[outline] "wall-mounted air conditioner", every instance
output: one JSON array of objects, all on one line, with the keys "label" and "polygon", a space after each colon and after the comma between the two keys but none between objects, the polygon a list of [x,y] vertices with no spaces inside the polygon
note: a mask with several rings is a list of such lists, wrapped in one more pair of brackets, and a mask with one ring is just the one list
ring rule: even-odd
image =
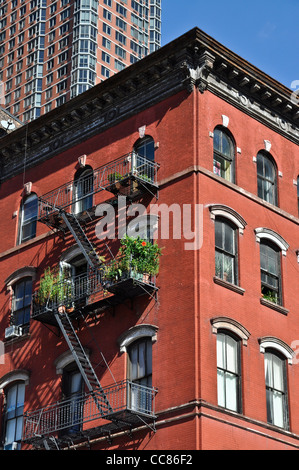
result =
[{"label": "wall-mounted air conditioner", "polygon": [[18,326],[13,325],[8,327],[5,330],[5,338],[7,339],[15,337],[18,337],[22,335],[22,328]]}]

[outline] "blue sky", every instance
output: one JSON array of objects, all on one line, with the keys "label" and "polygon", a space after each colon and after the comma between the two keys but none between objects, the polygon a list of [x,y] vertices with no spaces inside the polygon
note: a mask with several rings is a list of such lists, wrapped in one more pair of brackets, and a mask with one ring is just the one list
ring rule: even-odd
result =
[{"label": "blue sky", "polygon": [[292,82],[299,79],[299,0],[211,0],[207,1],[199,0],[162,0],[162,46],[197,26],[206,33],[234,52],[289,88],[294,89]]}]

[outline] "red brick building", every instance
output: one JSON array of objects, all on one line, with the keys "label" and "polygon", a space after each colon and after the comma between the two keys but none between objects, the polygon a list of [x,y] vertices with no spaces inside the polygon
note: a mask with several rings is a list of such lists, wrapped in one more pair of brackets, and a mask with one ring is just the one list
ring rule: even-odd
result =
[{"label": "red brick building", "polygon": [[[299,331],[296,289],[298,277],[298,213],[297,180],[299,172],[298,137],[298,109],[289,90],[196,28],[146,58],[40,118],[1,139],[1,252],[0,256],[2,356],[0,372],[3,447],[8,448],[63,448],[119,450],[296,449],[299,444],[299,413],[296,396],[299,380],[297,352]],[[159,270],[146,279],[138,263],[143,249],[155,246],[149,228],[157,226],[157,244],[163,247]],[[136,226],[135,202],[147,209],[138,222],[143,244],[134,252],[139,241],[117,258],[123,229],[126,225],[131,236]],[[44,273],[47,268],[56,268],[56,283],[50,277],[46,286]],[[101,229],[112,235],[105,239],[100,238]],[[116,219],[104,218],[115,211]]]}]

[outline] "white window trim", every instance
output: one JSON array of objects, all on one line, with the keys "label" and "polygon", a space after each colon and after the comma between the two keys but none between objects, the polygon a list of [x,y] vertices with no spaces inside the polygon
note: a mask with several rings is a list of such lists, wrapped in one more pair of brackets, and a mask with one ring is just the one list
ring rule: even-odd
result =
[{"label": "white window trim", "polygon": [[267,228],[260,227],[255,229],[256,239],[256,240],[259,244],[262,239],[266,239],[271,241],[277,245],[280,249],[282,253],[283,256],[286,256],[286,253],[289,247],[289,244],[278,234],[272,230]]},{"label": "white window trim", "polygon": [[291,366],[295,353],[290,346],[289,346],[283,341],[278,338],[274,337],[264,337],[259,339],[260,347],[260,351],[263,355],[265,352],[265,350],[271,348],[278,351],[284,355],[288,361],[288,362]]},{"label": "white window trim", "polygon": [[[66,351],[57,358],[54,364],[56,369],[56,374],[58,375],[63,374],[63,372],[64,368],[70,364],[75,362],[73,354],[69,351]],[[84,348],[85,355],[86,354],[89,358],[90,352],[87,348],[86,348]]]},{"label": "white window trim", "polygon": [[14,382],[20,381],[24,382],[25,386],[29,384],[29,372],[25,370],[18,370],[10,372],[0,379],[0,392],[3,392],[4,389],[11,384],[16,383]]},{"label": "white window trim", "polygon": [[134,342],[139,339],[145,337],[150,337],[153,342],[157,341],[157,335],[158,327],[153,325],[147,324],[141,324],[135,326],[131,328],[125,332],[119,337],[117,341],[120,348],[120,352],[126,352],[128,347]]},{"label": "white window trim", "polygon": [[36,274],[37,268],[36,268],[32,266],[26,266],[15,271],[6,279],[5,283],[7,287],[8,291],[12,292],[13,285],[22,279],[30,277],[34,281],[36,277]]},{"label": "white window trim", "polygon": [[247,224],[247,223],[239,213],[238,213],[233,209],[227,206],[223,205],[211,205],[210,207],[209,205],[210,212],[210,216],[213,221],[217,217],[222,217],[227,219],[234,223],[238,228],[240,234],[243,234],[245,228]]},{"label": "white window trim", "polygon": [[221,329],[227,330],[232,332],[237,335],[241,339],[244,346],[247,346],[247,343],[250,336],[249,332],[245,327],[235,320],[227,317],[219,317],[211,319],[212,328],[212,332],[213,334],[217,334],[218,330]]}]

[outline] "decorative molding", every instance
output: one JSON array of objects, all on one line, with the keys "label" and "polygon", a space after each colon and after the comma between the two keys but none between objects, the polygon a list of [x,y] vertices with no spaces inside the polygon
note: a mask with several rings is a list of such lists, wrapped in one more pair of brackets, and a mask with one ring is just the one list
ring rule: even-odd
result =
[{"label": "decorative molding", "polygon": [[83,155],[79,157],[78,160],[80,168],[84,168],[86,166],[87,156],[85,155]]},{"label": "decorative molding", "polygon": [[222,115],[222,123],[223,127],[226,127],[227,128],[229,124],[229,117],[228,117],[224,115]]},{"label": "decorative molding", "polygon": [[143,337],[150,337],[153,342],[157,341],[157,335],[158,327],[153,325],[147,324],[140,324],[131,328],[125,332],[119,337],[117,341],[120,348],[120,352],[125,352],[130,344],[135,341]]},{"label": "decorative molding", "polygon": [[220,216],[228,219],[231,221],[238,227],[240,234],[243,234],[245,228],[247,224],[247,223],[239,213],[238,213],[233,209],[227,206],[218,204],[216,205],[210,205],[209,208],[210,212],[210,216],[212,220],[215,220],[215,217]]},{"label": "decorative molding", "polygon": [[9,290],[16,282],[26,277],[31,277],[34,281],[36,277],[37,268],[32,266],[26,266],[16,270],[8,276],[6,280],[5,279],[5,284]]},{"label": "decorative molding", "polygon": [[[70,364],[74,363],[74,357],[71,351],[67,351],[63,353],[55,360],[54,364],[56,370],[56,374],[60,375],[61,374],[63,373],[63,369]],[[86,354],[89,358],[90,353],[90,349],[84,348],[85,355]]]},{"label": "decorative molding", "polygon": [[215,317],[217,318],[212,318],[210,321],[212,326],[212,330],[213,334],[217,334],[218,330],[221,329],[225,329],[230,331],[237,335],[239,337],[240,337],[244,346],[247,346],[248,338],[249,340],[250,335],[249,331],[242,325],[240,323],[233,319],[228,317]]},{"label": "decorative molding", "polygon": [[32,188],[32,182],[28,182],[24,184],[24,194],[27,196],[31,194]]},{"label": "decorative molding", "polygon": [[264,354],[267,348],[275,349],[284,355],[287,359],[289,364],[292,364],[293,356],[294,358],[295,353],[289,345],[283,341],[276,337],[270,336],[266,336],[268,337],[263,337],[258,339],[258,341],[260,345],[260,352]]},{"label": "decorative molding", "polygon": [[279,234],[272,230],[267,228],[260,227],[255,229],[256,239],[256,240],[259,244],[261,240],[264,239],[270,240],[278,246],[282,252],[283,256],[286,256],[286,253],[289,247],[289,245]]},{"label": "decorative molding", "polygon": [[274,310],[284,315],[288,315],[289,311],[287,309],[280,305],[270,301],[262,297],[260,299],[260,303],[265,306]]},{"label": "decorative molding", "polygon": [[138,129],[139,135],[139,137],[140,139],[144,138],[146,130],[146,125],[144,125]]},{"label": "decorative molding", "polygon": [[266,140],[264,140],[265,150],[268,152],[270,152],[272,145],[270,141]]},{"label": "decorative molding", "polygon": [[228,282],[223,279],[220,278],[216,276],[213,279],[215,284],[219,285],[233,291],[233,292],[237,293],[241,295],[244,295],[245,291],[246,290],[234,284]]},{"label": "decorative molding", "polygon": [[21,381],[25,383],[25,385],[29,385],[30,373],[26,370],[15,370],[11,372],[10,372],[3,376],[0,380],[0,390],[1,392],[8,386],[14,383],[14,382]]}]

